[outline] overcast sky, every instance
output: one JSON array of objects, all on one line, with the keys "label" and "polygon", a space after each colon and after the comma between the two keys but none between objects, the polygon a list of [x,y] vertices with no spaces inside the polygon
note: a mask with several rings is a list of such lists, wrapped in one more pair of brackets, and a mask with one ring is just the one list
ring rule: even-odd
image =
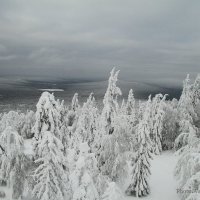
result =
[{"label": "overcast sky", "polygon": [[194,75],[200,72],[200,0],[194,0],[190,1],[186,0],[17,0],[0,0],[0,76],[23,76],[63,78],[105,79],[113,66],[121,70],[120,78],[124,80],[141,81],[148,81],[173,84],[181,83],[187,73]]}]

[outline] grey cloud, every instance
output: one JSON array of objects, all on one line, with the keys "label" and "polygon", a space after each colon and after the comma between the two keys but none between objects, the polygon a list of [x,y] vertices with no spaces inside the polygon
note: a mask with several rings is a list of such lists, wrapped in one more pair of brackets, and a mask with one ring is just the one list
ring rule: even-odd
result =
[{"label": "grey cloud", "polygon": [[166,84],[181,84],[183,79],[188,72],[194,75],[199,72],[200,50],[200,31],[199,12],[200,2],[197,0],[190,2],[186,0],[154,0],[150,1],[140,0],[103,0],[99,1],[95,0],[62,0],[58,1],[54,0],[49,1],[45,0],[34,0],[29,1],[23,0],[1,0],[0,5],[0,73],[2,76],[11,75],[34,76],[47,76],[67,78],[105,78],[112,67],[115,66],[121,69],[120,78],[126,80],[137,80],[161,83]]}]

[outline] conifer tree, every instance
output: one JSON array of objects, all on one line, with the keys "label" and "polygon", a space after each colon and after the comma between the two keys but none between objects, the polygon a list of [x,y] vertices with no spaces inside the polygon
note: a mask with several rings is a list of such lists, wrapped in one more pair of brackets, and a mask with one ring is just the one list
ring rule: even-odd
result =
[{"label": "conifer tree", "polygon": [[162,150],[162,132],[164,123],[165,111],[165,103],[166,95],[158,94],[153,98],[151,112],[151,132],[153,144],[153,150],[156,155],[160,154]]},{"label": "conifer tree", "polygon": [[108,185],[108,186],[104,194],[102,195],[101,200],[123,200],[125,199],[123,194],[120,189],[116,184],[115,182],[110,182]]},{"label": "conifer tree", "polygon": [[166,101],[165,108],[165,113],[163,121],[162,139],[162,149],[165,150],[173,149],[174,147],[174,142],[176,138],[178,135],[178,120],[177,107],[178,101],[177,99],[173,99],[170,101]]},{"label": "conifer tree", "polygon": [[196,78],[192,88],[193,94],[193,99],[192,97],[194,106],[197,116],[198,120],[200,117],[200,74],[198,74]]},{"label": "conifer tree", "polygon": [[71,105],[67,114],[67,119],[68,127],[70,131],[70,135],[71,134],[75,131],[77,123],[78,118],[80,113],[79,114],[80,110],[80,107],[78,97],[78,93],[75,93],[72,99]]},{"label": "conifer tree", "polygon": [[17,131],[19,135],[21,135],[21,131],[23,127],[23,124],[25,119],[25,115],[22,113],[18,111],[10,111],[7,113],[3,113],[1,117],[0,126],[0,133],[4,131],[7,127],[11,127],[16,131]]},{"label": "conifer tree", "polygon": [[133,93],[133,92],[132,88],[129,92],[127,101],[126,106],[126,113],[127,123],[127,127],[130,131],[130,134],[134,133],[133,132],[134,127],[136,124],[136,115],[135,100]]},{"label": "conifer tree", "polygon": [[29,139],[33,137],[32,128],[34,126],[35,120],[35,113],[32,111],[27,111],[26,116],[25,114],[24,120],[21,131],[21,135],[22,135],[24,139]]},{"label": "conifer tree", "polygon": [[135,114],[135,100],[134,96],[133,91],[134,90],[130,89],[128,96],[126,107],[127,115],[129,115],[134,116]]},{"label": "conifer tree", "polygon": [[146,105],[145,112],[143,118],[139,123],[137,132],[138,134],[138,138],[139,148],[138,150],[136,159],[132,170],[131,177],[131,183],[128,187],[126,191],[126,194],[131,195],[133,195],[137,197],[147,196],[150,192],[149,184],[150,166],[150,161],[152,158],[151,152],[152,150],[152,146],[149,134],[150,134],[150,127],[148,123],[149,119],[150,107],[150,97]]},{"label": "conifer tree", "polygon": [[71,106],[71,110],[75,111],[74,112],[78,110],[80,106],[79,103],[78,97],[78,93],[75,93],[72,99]]},{"label": "conifer tree", "polygon": [[103,104],[104,106],[102,112],[102,120],[103,130],[105,134],[112,134],[114,130],[114,119],[115,117],[119,106],[118,105],[118,101],[117,103],[118,96],[122,94],[120,88],[116,85],[118,78],[119,71],[115,72],[115,68],[114,67],[110,73],[110,77],[108,83],[108,87],[103,100]]},{"label": "conifer tree", "polygon": [[34,144],[33,144],[35,152],[35,156],[37,159],[38,155],[38,146],[41,142],[43,137],[42,133],[45,133],[46,131],[50,131],[54,136],[58,138],[62,141],[62,134],[60,130],[61,126],[61,113],[60,113],[58,101],[55,100],[54,95],[47,92],[43,92],[36,106],[37,108],[36,114],[36,119],[35,124],[32,131],[33,131],[34,135]]},{"label": "conifer tree", "polygon": [[70,177],[72,188],[73,195],[72,199],[75,200],[99,200],[99,196],[97,188],[95,184],[95,178],[97,175],[97,163],[95,157],[93,153],[90,153],[90,149],[87,143],[87,142],[79,144],[79,148],[80,152],[78,156],[78,159],[75,165],[75,169],[71,175]]},{"label": "conifer tree", "polygon": [[100,127],[101,125],[100,134],[101,134],[100,139],[100,147],[98,151],[98,164],[99,168],[103,174],[103,175],[107,175],[112,177],[111,175],[113,166],[116,158],[116,154],[114,153],[115,149],[116,138],[115,135],[116,120],[117,114],[119,110],[117,99],[118,95],[121,95],[121,91],[117,86],[116,84],[118,79],[118,75],[119,71],[115,72],[115,69],[113,69],[110,74],[110,77],[108,83],[108,87],[104,97],[103,103],[104,105],[101,116],[101,120]]},{"label": "conifer tree", "polygon": [[97,133],[98,119],[99,116],[97,107],[96,106],[95,97],[94,99],[93,93],[91,93],[87,100],[88,101],[84,103],[82,108],[80,112],[79,118],[78,118],[76,130],[74,134],[74,142],[76,146],[83,142],[87,142],[92,151],[93,151],[93,147],[94,149],[96,145],[95,142],[95,137]]},{"label": "conifer tree", "polygon": [[12,127],[8,126],[3,132],[0,137],[0,146],[2,147],[3,151],[1,157],[1,170],[3,177],[6,181],[9,187],[9,185],[10,185],[12,189],[12,197],[13,199],[17,199],[21,197],[24,189],[24,183],[26,174],[25,167],[26,160],[25,156],[23,152],[24,144],[23,138],[19,135],[17,131],[12,128]]},{"label": "conifer tree", "polygon": [[178,105],[178,110],[180,122],[180,132],[187,132],[187,126],[184,125],[188,123],[189,123],[192,125],[193,125],[197,118],[197,115],[195,110],[194,97],[193,86],[190,82],[189,73],[183,83],[183,89]]},{"label": "conifer tree", "polygon": [[180,135],[176,138],[175,143],[175,148],[178,149],[188,144],[188,139],[189,141],[191,135],[193,138],[193,136],[190,132],[191,128],[196,130],[195,123],[197,120],[197,115],[195,107],[194,98],[193,86],[190,82],[189,75],[187,75],[187,76],[183,83],[183,89],[178,105],[178,110],[179,130]]},{"label": "conifer tree", "polygon": [[34,188],[32,194],[35,197],[40,200],[65,200],[65,198],[69,197],[68,171],[67,169],[66,160],[63,155],[63,146],[61,142],[53,133],[49,131],[46,131],[42,133],[43,136],[41,141],[38,145],[38,154],[39,158],[34,162],[39,165],[38,166],[35,171],[34,174],[35,183]]},{"label": "conifer tree", "polygon": [[68,165],[64,156],[65,150],[62,142],[64,137],[62,130],[61,132],[62,122],[62,103],[59,102],[59,100],[55,101],[54,95],[47,92],[44,92],[39,100],[37,105],[36,118],[36,122],[33,128],[34,134],[34,144],[35,162],[37,166],[34,177],[36,182],[33,191],[33,196],[34,196],[41,200],[57,200],[61,200],[66,198],[68,190],[69,190],[68,185]]}]

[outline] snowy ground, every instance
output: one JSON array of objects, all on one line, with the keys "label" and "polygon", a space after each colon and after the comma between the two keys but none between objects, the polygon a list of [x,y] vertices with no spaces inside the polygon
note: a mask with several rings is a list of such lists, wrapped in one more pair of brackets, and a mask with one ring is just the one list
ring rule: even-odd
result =
[{"label": "snowy ground", "polygon": [[[151,172],[152,174],[150,178],[150,180],[151,194],[147,197],[141,198],[139,199],[150,200],[180,200],[180,199],[176,191],[177,188],[176,181],[174,178],[173,174],[176,162],[176,158],[173,152],[167,151],[168,152],[163,152],[161,156],[156,156],[152,162]],[[138,198],[132,197],[127,197],[124,199],[129,200],[133,200]]]}]

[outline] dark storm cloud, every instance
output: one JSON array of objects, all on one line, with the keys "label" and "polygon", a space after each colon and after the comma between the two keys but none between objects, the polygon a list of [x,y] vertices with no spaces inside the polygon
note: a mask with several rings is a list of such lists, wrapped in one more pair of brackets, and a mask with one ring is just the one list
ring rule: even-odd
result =
[{"label": "dark storm cloud", "polygon": [[74,78],[103,79],[108,76],[107,74],[114,65],[121,70],[120,78],[126,80],[132,80],[149,81],[158,83],[179,84],[187,73],[195,74],[200,71],[200,24],[199,20],[200,16],[199,10],[200,4],[198,0],[191,1],[183,0],[154,0],[150,1],[144,0],[83,0],[36,0],[32,1],[22,0],[0,0],[0,72],[1,76],[10,75],[33,76],[44,76],[68,78]]}]

